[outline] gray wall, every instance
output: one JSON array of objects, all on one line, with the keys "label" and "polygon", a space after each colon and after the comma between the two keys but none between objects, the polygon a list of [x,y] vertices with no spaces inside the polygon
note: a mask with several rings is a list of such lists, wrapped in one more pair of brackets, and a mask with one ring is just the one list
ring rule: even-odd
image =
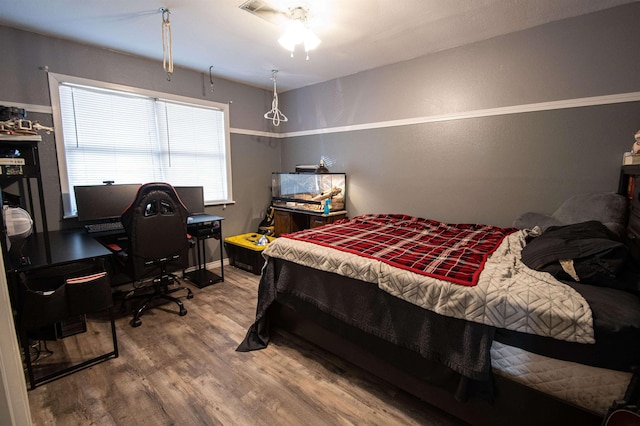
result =
[{"label": "gray wall", "polygon": [[[623,103],[489,116],[413,125],[375,128],[386,121],[450,115],[458,113],[640,91],[640,42],[637,25],[640,20],[640,2],[581,17],[566,20],[376,69],[282,94],[281,107],[290,120],[281,126],[283,132],[306,131],[311,134],[286,138],[282,147],[282,170],[291,172],[297,164],[317,163],[322,155],[336,162],[330,170],[347,173],[349,215],[377,212],[401,212],[452,222],[477,222],[508,226],[516,215],[525,211],[553,212],[563,200],[577,193],[617,190],[622,153],[630,149],[634,134],[640,127],[640,102]],[[364,130],[321,133],[313,130],[362,125]]]},{"label": "gray wall", "polygon": [[[0,79],[3,83],[0,93],[0,103],[9,105],[15,103],[50,107],[46,72],[41,69],[45,66],[52,72],[224,103],[230,103],[230,126],[235,129],[257,131],[271,131],[269,123],[262,116],[270,107],[272,94],[264,90],[221,79],[214,79],[214,92],[211,94],[208,73],[176,68],[171,81],[167,81],[161,63],[128,55],[0,26],[0,48],[4,58],[0,65]],[[207,212],[225,217],[222,233],[226,236],[256,231],[270,201],[270,174],[280,169],[280,143],[274,139],[231,133],[232,174],[234,205],[207,207]],[[62,220],[61,197],[54,136],[44,134],[40,149],[48,225],[51,230],[79,226],[75,219]],[[49,125],[53,124],[51,114],[28,112],[28,118]],[[209,261],[219,259],[218,242],[211,239],[208,243],[207,256]]]},{"label": "gray wall", "polygon": [[[270,172],[293,170],[296,164],[317,163],[322,155],[336,162],[330,168],[348,173],[348,207],[350,215],[372,212],[402,212],[453,222],[482,222],[508,226],[515,215],[530,210],[549,212],[574,193],[616,190],[622,153],[630,148],[635,131],[640,127],[640,102],[501,115],[376,129],[381,122],[529,104],[640,91],[640,41],[637,25],[640,20],[640,3],[636,3],[582,17],[568,20],[415,59],[281,94],[281,108],[290,119],[277,130],[287,132],[372,124],[363,130],[289,137],[282,141],[238,134],[231,136],[234,206],[208,208],[208,212],[224,216],[223,234],[232,235],[255,230],[270,199]],[[273,131],[261,116],[270,106],[270,92],[223,80],[216,80],[214,94],[209,93],[208,75],[178,68],[168,83],[160,63],[0,26],[0,74],[2,102],[50,106],[46,75],[41,68],[46,65],[54,72],[221,102],[231,102],[231,128]],[[45,136],[41,148],[49,225],[54,229],[77,225],[62,218],[54,136]],[[51,125],[50,114],[30,114],[29,118]],[[217,243],[209,242],[209,260],[218,258]],[[310,60],[322,60],[320,51]]]},{"label": "gray wall", "polygon": [[[635,131],[640,127],[640,101],[489,116],[378,128],[380,123],[408,119],[640,91],[640,39],[637,35],[637,24],[640,20],[640,3],[635,3],[449,50],[281,94],[282,109],[291,119],[277,130],[295,135],[281,140],[235,134],[231,137],[235,205],[208,208],[211,213],[223,215],[225,236],[250,231],[256,227],[269,201],[270,171],[292,171],[296,164],[317,163],[322,156],[334,161],[330,169],[348,173],[348,207],[350,215],[374,212],[403,212],[451,222],[480,222],[506,226],[522,211],[552,212],[567,197],[577,193],[616,190],[622,153],[630,148]],[[0,63],[0,78],[5,82],[0,100],[39,105],[50,105],[44,65],[55,72],[222,102],[231,102],[231,128],[272,131],[262,115],[270,106],[271,94],[267,91],[219,79],[212,95],[205,72],[177,69],[170,83],[158,62],[12,29],[0,27],[0,47],[10,60]],[[54,138],[46,135],[42,147],[49,225],[53,229],[76,225],[62,220]],[[363,130],[320,133],[324,128],[363,125]],[[29,117],[50,123],[48,114],[33,114]],[[310,131],[311,135],[295,136],[297,131]],[[210,254],[217,258],[215,243]]]}]

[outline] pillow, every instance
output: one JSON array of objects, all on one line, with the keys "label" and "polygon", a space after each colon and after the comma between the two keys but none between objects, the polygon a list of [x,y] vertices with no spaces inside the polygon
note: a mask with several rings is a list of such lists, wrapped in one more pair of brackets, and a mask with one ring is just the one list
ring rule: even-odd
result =
[{"label": "pillow", "polygon": [[568,199],[552,214],[546,214],[530,212],[522,214],[514,220],[513,227],[520,229],[531,229],[536,226],[540,227],[543,231],[552,226],[566,225],[595,220],[602,223],[619,237],[623,236],[626,226],[628,207],[628,201],[625,196],[615,193],[593,193],[576,195]]},{"label": "pillow", "polygon": [[536,225],[543,231],[552,226],[558,226],[563,225],[563,223],[551,215],[539,213],[532,212],[528,212],[521,215],[515,219],[513,223],[513,227],[520,229],[533,229]]},{"label": "pillow", "polygon": [[574,196],[565,201],[552,215],[564,224],[570,224],[583,222],[592,220],[596,220],[605,224],[626,224],[627,208],[628,203],[627,198],[622,195],[614,193],[595,193],[593,194],[583,194]]}]

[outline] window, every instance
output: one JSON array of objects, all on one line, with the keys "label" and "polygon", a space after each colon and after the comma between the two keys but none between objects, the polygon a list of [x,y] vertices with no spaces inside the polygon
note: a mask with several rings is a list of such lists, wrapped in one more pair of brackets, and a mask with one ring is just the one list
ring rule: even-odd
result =
[{"label": "window", "polygon": [[75,216],[77,212],[73,187],[79,185],[99,185],[108,180],[120,184],[155,182],[167,182],[175,186],[203,186],[206,205],[232,203],[228,114],[227,105],[60,75],[49,73],[64,211],[65,217]]}]

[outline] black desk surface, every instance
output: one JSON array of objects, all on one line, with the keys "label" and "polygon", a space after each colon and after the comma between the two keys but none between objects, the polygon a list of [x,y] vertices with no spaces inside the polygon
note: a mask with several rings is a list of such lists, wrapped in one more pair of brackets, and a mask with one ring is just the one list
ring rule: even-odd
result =
[{"label": "black desk surface", "polygon": [[[23,271],[51,265],[67,263],[87,259],[111,255],[111,251],[95,238],[104,234],[88,234],[85,229],[71,229],[69,230],[49,231],[48,235],[50,248],[50,259],[47,259],[47,253],[44,234],[40,233],[33,234],[24,240],[12,242],[8,257],[5,266],[7,271]],[[188,216],[187,225],[198,225],[223,220],[223,217],[206,214]]]},{"label": "black desk surface", "polygon": [[73,229],[61,231],[50,231],[48,234],[51,258],[47,260],[47,252],[43,233],[33,234],[23,241],[16,241],[12,243],[7,261],[6,270],[11,271],[22,271],[52,265],[67,263],[85,259],[107,256],[111,254],[109,250],[97,241],[83,229]]},{"label": "black desk surface", "polygon": [[192,215],[187,218],[187,225],[193,225],[210,222],[219,221],[223,220],[225,218],[218,216],[206,214],[198,214],[196,215]]}]

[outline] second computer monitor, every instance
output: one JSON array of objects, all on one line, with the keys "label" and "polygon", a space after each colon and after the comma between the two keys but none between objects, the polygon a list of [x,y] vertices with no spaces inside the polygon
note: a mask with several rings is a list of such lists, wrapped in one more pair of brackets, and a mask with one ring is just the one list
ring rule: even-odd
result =
[{"label": "second computer monitor", "polygon": [[204,213],[204,201],[203,186],[176,186],[175,189],[182,202],[185,206],[189,214]]}]

